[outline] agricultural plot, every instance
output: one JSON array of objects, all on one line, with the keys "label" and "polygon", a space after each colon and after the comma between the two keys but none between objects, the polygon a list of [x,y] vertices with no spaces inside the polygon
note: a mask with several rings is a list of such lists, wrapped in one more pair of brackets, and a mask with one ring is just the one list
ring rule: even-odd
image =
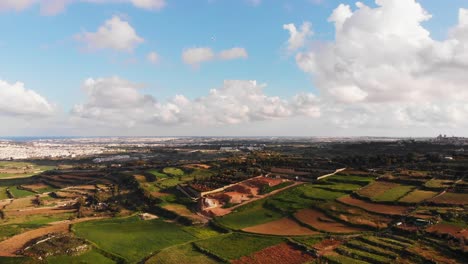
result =
[{"label": "agricultural plot", "polygon": [[320,184],[315,186],[318,188],[334,191],[339,192],[345,192],[349,193],[361,188],[362,186],[357,184],[347,183],[341,183],[327,184],[330,183],[334,183],[332,182],[324,182],[324,184]]},{"label": "agricultural plot", "polygon": [[0,179],[24,178],[39,174],[45,171],[50,170],[56,168],[53,166],[49,166],[39,165],[32,163],[25,162],[5,161],[0,161]]},{"label": "agricultural plot", "polygon": [[284,214],[293,213],[301,209],[308,208],[319,202],[318,200],[324,201],[327,200],[333,200],[346,194],[341,192],[331,191],[319,188],[314,185],[310,184],[305,184],[284,191],[274,196],[267,199],[266,206],[280,212]]},{"label": "agricultural plot", "polygon": [[229,234],[220,236],[206,240],[197,241],[194,244],[203,251],[208,252],[224,260],[233,260],[241,258],[241,257],[250,255],[253,253],[261,250],[268,247],[279,244],[285,241],[281,238],[275,237],[268,237],[251,235],[236,233],[232,233],[234,234]]},{"label": "agricultural plot", "polygon": [[179,246],[171,247],[163,250],[159,253],[152,257],[144,263],[149,264],[215,264],[220,262],[198,251],[194,248],[192,244],[186,244]]},{"label": "agricultural plot", "polygon": [[372,197],[372,201],[373,200],[377,202],[394,202],[398,200],[410,192],[415,189],[415,186],[407,185],[399,185],[395,187],[390,189],[379,195]]},{"label": "agricultural plot", "polygon": [[272,235],[291,236],[315,235],[320,233],[300,225],[295,221],[289,218],[283,218],[278,220],[272,221],[267,223],[249,227],[243,229],[243,231],[252,233]]},{"label": "agricultural plot", "polygon": [[359,228],[354,227],[340,223],[328,217],[323,213],[317,210],[311,209],[303,209],[294,214],[295,218],[299,221],[318,230],[325,232],[336,233],[353,233],[358,232],[365,231],[365,229]]},{"label": "agricultural plot", "polygon": [[171,167],[167,167],[163,169],[163,173],[173,176],[179,177],[177,176],[183,176],[185,174],[184,171],[179,168]]},{"label": "agricultural plot", "polygon": [[392,262],[392,258],[387,257],[382,255],[368,252],[366,250],[358,249],[355,248],[351,245],[341,245],[337,250],[337,252],[341,254],[352,258],[355,259],[366,261],[370,263],[375,263],[384,264]]},{"label": "agricultural plot", "polygon": [[156,176],[157,180],[164,179],[164,178],[168,178],[168,175],[160,172],[158,170],[152,169],[154,170],[150,170],[146,172],[152,174],[155,176]]},{"label": "agricultural plot", "polygon": [[78,256],[71,256],[67,255],[63,256],[55,256],[47,258],[46,260],[48,264],[60,264],[64,263],[73,264],[93,264],[97,263],[102,264],[112,264],[116,263],[116,262],[106,257],[95,250],[91,250],[89,251],[84,253]]},{"label": "agricultural plot", "polygon": [[446,192],[439,196],[437,196],[429,200],[430,201],[436,204],[445,204],[460,205],[464,205],[468,204],[468,193],[456,193]]},{"label": "agricultural plot", "polygon": [[364,209],[364,210],[376,213],[390,215],[404,215],[408,209],[407,207],[403,206],[399,206],[379,204],[374,203],[354,198],[350,196],[344,196],[346,197],[342,197],[337,200],[338,201],[347,205],[354,206]]},{"label": "agricultural plot", "polygon": [[73,228],[77,236],[84,238],[92,242],[102,249],[113,254],[120,256],[130,262],[136,262],[155,251],[160,250],[164,248],[197,239],[194,236],[184,231],[180,226],[157,219],[156,220],[142,221],[137,216],[132,217],[79,223]]},{"label": "agricultural plot", "polygon": [[438,194],[437,192],[420,190],[415,190],[402,197],[399,201],[399,202],[408,203],[419,203],[429,199],[437,195]]},{"label": "agricultural plot", "polygon": [[407,185],[403,185],[395,183],[381,181],[377,181],[357,191],[357,195],[358,194],[362,196],[367,197],[374,201],[379,202],[393,202],[398,200],[413,190],[416,186]]},{"label": "agricultural plot", "polygon": [[450,180],[432,179],[423,184],[425,185],[424,186],[430,189],[439,189],[439,190],[451,187],[455,182]]},{"label": "agricultural plot", "polygon": [[18,186],[13,186],[9,188],[10,191],[15,198],[19,198],[28,196],[35,195],[35,193],[26,190],[18,189]]},{"label": "agricultural plot", "polygon": [[300,264],[312,262],[315,258],[313,256],[298,249],[289,244],[283,243],[281,244],[266,248],[251,255],[242,257],[242,258],[233,261],[230,263],[237,264],[250,264],[254,263],[269,264],[285,263],[292,264]]},{"label": "agricultural plot", "polygon": [[331,218],[337,219],[343,222],[349,223],[351,226],[355,226],[375,228],[379,229],[386,228],[392,220],[390,218],[375,214],[370,213],[362,209],[352,206],[348,206],[334,201],[330,201],[325,203],[319,203],[315,205],[318,208]]},{"label": "agricultural plot", "polygon": [[355,184],[361,186],[365,186],[375,180],[375,177],[371,176],[355,175],[339,174],[331,176],[325,179],[325,182],[331,182],[342,183]]},{"label": "agricultural plot", "polygon": [[391,189],[399,186],[399,184],[390,182],[377,181],[372,183],[357,191],[358,194],[365,197],[372,198],[383,194],[387,191]]},{"label": "agricultural plot", "polygon": [[215,220],[224,226],[232,229],[239,230],[244,228],[261,224],[282,218],[282,214],[264,207],[266,200],[262,199],[245,205],[238,208],[230,214],[218,218]]},{"label": "agricultural plot", "polygon": [[468,240],[468,231],[466,231],[466,222],[464,226],[461,226],[447,222],[443,222],[429,227],[426,231],[431,233],[444,235],[445,234],[451,235],[453,237],[463,240]]},{"label": "agricultural plot", "polygon": [[0,187],[0,200],[7,199],[9,198],[6,191],[7,187],[1,186]]}]

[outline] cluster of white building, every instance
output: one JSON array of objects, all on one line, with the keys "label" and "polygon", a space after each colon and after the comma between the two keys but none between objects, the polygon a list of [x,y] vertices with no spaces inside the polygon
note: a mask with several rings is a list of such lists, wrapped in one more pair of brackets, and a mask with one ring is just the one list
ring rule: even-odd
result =
[{"label": "cluster of white building", "polygon": [[6,141],[0,141],[0,160],[13,160],[41,158],[72,158],[82,156],[86,156],[105,153],[106,149],[105,146],[99,145],[77,144],[68,144],[46,143],[39,142],[21,143]]}]

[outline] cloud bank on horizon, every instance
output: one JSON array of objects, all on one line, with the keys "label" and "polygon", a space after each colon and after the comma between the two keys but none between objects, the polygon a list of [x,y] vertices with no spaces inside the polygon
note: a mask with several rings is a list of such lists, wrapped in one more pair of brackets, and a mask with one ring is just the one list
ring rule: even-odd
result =
[{"label": "cloud bank on horizon", "polygon": [[[69,128],[65,133],[75,133],[80,128],[89,128],[86,133],[115,133],[116,128],[126,128],[121,134],[151,134],[160,132],[191,135],[195,126],[209,134],[226,133],[226,126],[231,134],[298,135],[335,135],[332,130],[352,131],[351,134],[369,135],[368,131],[419,131],[448,128],[457,131],[468,128],[468,23],[468,9],[459,8],[457,24],[448,30],[447,37],[441,40],[433,38],[424,25],[433,17],[417,0],[376,0],[374,7],[358,1],[355,5],[341,4],[330,13],[327,21],[334,26],[334,38],[326,41],[315,39],[319,32],[309,20],[300,24],[288,23],[268,30],[283,30],[290,36],[277,46],[283,46],[287,57],[294,59],[297,68],[310,78],[316,90],[298,92],[289,97],[268,95],[268,86],[255,80],[226,80],[215,88],[209,86],[195,97],[177,93],[166,100],[148,92],[148,87],[117,75],[83,78],[81,98],[75,102],[70,111],[63,110],[44,96],[21,83],[9,83],[0,79],[0,115],[15,123],[12,127],[22,130],[18,120],[45,119],[54,125]],[[82,49],[93,53],[105,50],[121,53],[131,53],[146,41],[144,34],[133,26],[131,20],[119,15],[114,15],[97,28],[76,33],[72,37]],[[221,64],[237,61],[246,67],[256,54],[239,45],[227,47],[204,45],[180,50],[180,59],[195,74],[207,64]],[[42,1],[28,0],[0,2],[0,10],[20,11],[39,4],[42,12],[49,15],[63,12],[66,6],[78,2],[109,3],[114,2],[129,3],[138,8],[154,11],[170,5],[170,1],[158,0],[56,0]],[[161,65],[160,51],[150,50],[145,57],[149,64]],[[263,5],[262,1],[249,1],[254,7]],[[246,126],[257,127],[245,131]],[[47,129],[53,133],[60,130]]]}]

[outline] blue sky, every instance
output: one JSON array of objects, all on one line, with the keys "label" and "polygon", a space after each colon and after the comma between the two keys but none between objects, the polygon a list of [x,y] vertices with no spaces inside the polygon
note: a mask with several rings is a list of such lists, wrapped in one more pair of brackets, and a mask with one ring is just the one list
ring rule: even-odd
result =
[{"label": "blue sky", "polygon": [[[105,78],[115,76],[145,87],[140,93],[149,95],[163,103],[179,93],[190,100],[207,95],[210,89],[222,87],[224,80],[252,80],[269,85],[264,90],[265,95],[271,97],[290,98],[300,93],[311,93],[319,97],[323,92],[315,80],[316,74],[301,70],[296,55],[322,43],[335,42],[335,25],[327,21],[334,9],[341,4],[347,4],[356,10],[355,1],[335,0],[314,1],[310,0],[263,0],[257,6],[246,0],[202,0],[198,1],[166,0],[163,8],[155,11],[137,7],[129,3],[109,3],[101,4],[80,2],[69,4],[64,11],[51,15],[42,14],[38,3],[22,10],[0,10],[0,79],[10,84],[18,81],[24,83],[26,88],[33,90],[59,109],[60,115],[65,116],[77,105],[87,101],[88,95],[81,89],[86,78]],[[87,50],[81,42],[76,40],[76,35],[85,32],[94,32],[114,15],[126,21],[145,42],[139,44],[130,52],[109,49]],[[422,26],[431,32],[431,40],[442,42],[447,39],[449,29],[457,25],[459,8],[468,8],[468,0],[439,1],[435,0],[419,0],[420,5],[433,16],[430,20],[422,22]],[[216,53],[238,46],[246,50],[249,57],[229,60],[215,60],[202,63],[196,68],[182,61],[182,51],[197,47],[209,47]],[[298,28],[305,21],[311,22],[313,33],[299,51],[288,52],[286,48],[289,32],[283,29],[283,24],[294,23]],[[160,56],[158,63],[152,64],[145,58],[152,50]],[[373,1],[361,1],[372,9],[378,7]],[[366,134],[357,128],[350,134]],[[22,130],[20,125],[15,125],[19,134]]]}]

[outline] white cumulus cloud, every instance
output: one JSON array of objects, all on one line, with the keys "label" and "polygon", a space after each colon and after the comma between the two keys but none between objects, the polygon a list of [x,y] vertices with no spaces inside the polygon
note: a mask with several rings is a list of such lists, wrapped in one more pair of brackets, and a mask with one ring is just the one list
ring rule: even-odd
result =
[{"label": "white cumulus cloud", "polygon": [[313,35],[312,26],[313,25],[309,22],[304,22],[299,30],[298,30],[294,24],[287,24],[283,25],[283,29],[289,31],[290,36],[287,42],[287,47],[288,51],[295,51],[303,47],[305,44],[308,38]]},{"label": "white cumulus cloud", "polygon": [[380,127],[391,126],[395,128],[402,126],[436,125],[467,126],[468,122],[461,117],[467,115],[468,101],[468,45],[468,9],[459,9],[458,22],[449,32],[447,39],[441,41],[431,38],[429,31],[424,28],[423,23],[431,19],[431,15],[416,0],[376,0],[376,7],[370,7],[358,1],[354,7],[342,4],[335,9],[328,20],[335,25],[335,41],[312,46],[311,50],[300,52],[296,56],[296,61],[300,69],[310,74],[324,104],[322,115],[328,117],[333,123],[346,127]]},{"label": "white cumulus cloud", "polygon": [[193,48],[185,49],[182,53],[182,59],[184,63],[196,68],[200,67],[201,63],[212,61],[216,59],[223,60],[229,60],[242,59],[248,58],[248,53],[245,49],[240,47],[236,47],[229,49],[223,50],[217,53],[214,52],[211,48],[207,47],[199,47],[197,48]]},{"label": "white cumulus cloud", "polygon": [[236,47],[231,49],[230,49],[219,52],[218,57],[223,60],[231,60],[241,58],[248,58],[248,54],[246,50],[243,48]]},{"label": "white cumulus cloud", "polygon": [[32,90],[26,89],[23,83],[19,82],[13,84],[0,80],[0,115],[7,116],[19,116],[30,117],[49,116],[55,112],[55,107],[42,96]]},{"label": "white cumulus cloud", "polygon": [[108,20],[94,32],[85,32],[75,35],[75,39],[81,42],[83,42],[88,50],[112,49],[114,50],[121,51],[132,52],[136,46],[144,42],[144,39],[139,36],[138,35],[133,27],[126,21],[117,16],[114,16]]},{"label": "white cumulus cloud", "polygon": [[193,48],[185,49],[182,54],[182,59],[185,63],[194,67],[199,67],[201,63],[213,60],[215,58],[215,54],[211,48],[204,47],[201,47],[197,48]]},{"label": "white cumulus cloud", "polygon": [[288,100],[275,96],[267,96],[264,92],[266,85],[253,81],[235,80],[225,81],[222,87],[218,89],[211,89],[207,95],[191,100],[183,95],[177,95],[161,103],[150,95],[142,93],[141,86],[117,77],[106,78],[89,79],[84,82],[83,89],[87,98],[86,102],[75,105],[71,113],[76,118],[93,121],[108,126],[167,125],[193,125],[216,126],[226,124],[238,124],[258,121],[280,119],[295,116],[303,116],[316,117],[320,116],[320,102],[313,94],[300,94]]}]

